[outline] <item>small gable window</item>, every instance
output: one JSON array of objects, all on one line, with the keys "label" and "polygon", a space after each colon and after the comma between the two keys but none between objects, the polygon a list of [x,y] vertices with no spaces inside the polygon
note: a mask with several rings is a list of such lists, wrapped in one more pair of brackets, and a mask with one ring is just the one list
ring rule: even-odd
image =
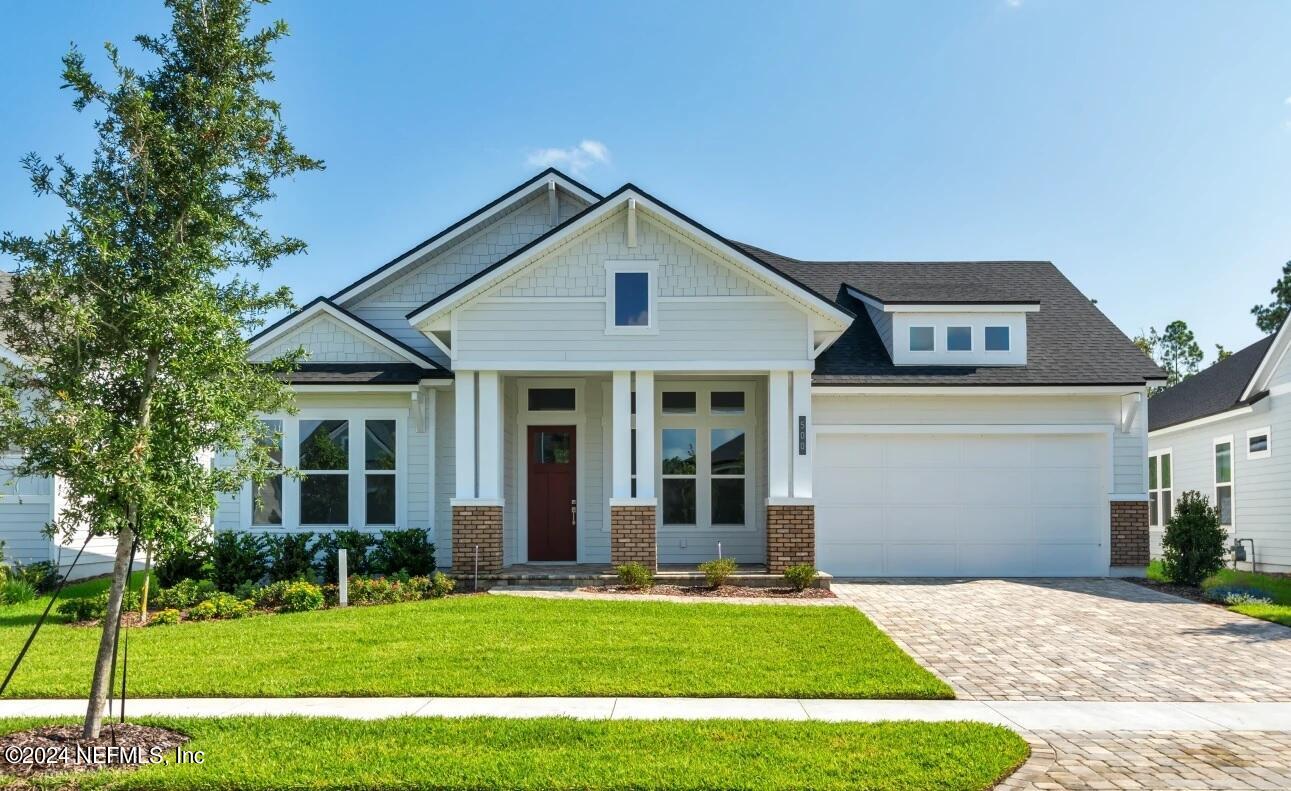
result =
[{"label": "small gable window", "polygon": [[929,352],[934,351],[934,328],[929,326],[913,326],[909,328],[909,347],[911,352]]},{"label": "small gable window", "polygon": [[984,331],[985,351],[1010,351],[1010,328],[1007,326],[987,326]]},{"label": "small gable window", "polygon": [[948,351],[972,351],[972,328],[968,326],[951,326],[947,328],[947,336],[946,347]]},{"label": "small gable window", "polygon": [[1254,429],[1247,432],[1247,458],[1251,460],[1269,458],[1271,453],[1270,430],[1267,426],[1259,429]]},{"label": "small gable window", "polygon": [[607,332],[616,333],[632,333],[653,332],[655,328],[655,274],[653,262],[612,262],[607,265]]}]

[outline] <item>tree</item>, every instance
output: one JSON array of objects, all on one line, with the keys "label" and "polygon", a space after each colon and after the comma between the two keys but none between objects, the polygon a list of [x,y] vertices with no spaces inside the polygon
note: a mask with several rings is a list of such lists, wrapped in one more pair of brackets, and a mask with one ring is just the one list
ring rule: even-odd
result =
[{"label": "tree", "polygon": [[[95,109],[96,148],[89,168],[79,171],[60,156],[51,166],[33,153],[22,160],[37,196],[52,195],[66,205],[67,224],[40,237],[4,234],[0,249],[20,262],[0,322],[9,345],[26,361],[5,371],[0,382],[0,443],[25,449],[20,474],[59,475],[65,486],[65,507],[54,529],[67,534],[78,525],[117,539],[107,613],[93,673],[84,736],[97,739],[109,687],[121,604],[134,548],[165,545],[202,524],[214,508],[216,496],[275,473],[256,413],[290,408],[290,391],[273,375],[297,363],[293,353],[262,367],[248,363],[246,336],[273,310],[291,307],[287,289],[264,291],[244,276],[306,249],[302,240],[275,236],[259,225],[259,207],[273,197],[272,182],[298,172],[322,168],[322,163],[297,152],[284,133],[279,104],[259,94],[272,79],[270,46],[288,33],[283,21],[249,34],[250,0],[166,0],[173,17],[169,34],[134,39],[157,66],[143,73],[123,64],[114,45],[105,45],[116,85],[99,84],[75,47],[63,58],[63,76],[77,110]],[[213,470],[199,460],[203,451],[225,454],[229,463]]]},{"label": "tree", "polygon": [[1133,341],[1146,354],[1159,364],[1167,373],[1167,386],[1173,386],[1197,371],[1204,356],[1204,352],[1196,341],[1194,334],[1183,320],[1175,320],[1166,326],[1165,331],[1160,333],[1154,327],[1150,328],[1148,334],[1136,336]]},{"label": "tree", "polygon": [[1233,352],[1227,349],[1221,344],[1215,344],[1216,354],[1216,359],[1211,363],[1212,367],[1216,363],[1221,362],[1233,355]]},{"label": "tree", "polygon": [[1255,317],[1258,328],[1266,334],[1271,334],[1279,329],[1291,311],[1291,260],[1283,265],[1281,279],[1269,290],[1275,299],[1268,305],[1256,305],[1250,311]]}]

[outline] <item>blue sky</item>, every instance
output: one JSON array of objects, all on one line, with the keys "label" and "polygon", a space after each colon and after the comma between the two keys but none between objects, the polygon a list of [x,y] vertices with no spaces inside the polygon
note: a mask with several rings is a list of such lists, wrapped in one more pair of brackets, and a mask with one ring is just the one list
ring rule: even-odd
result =
[{"label": "blue sky", "polygon": [[[1264,300],[1291,248],[1291,3],[1057,2],[1050,0],[854,3],[568,3],[353,3],[283,0],[256,15],[286,17],[294,35],[278,49],[276,95],[297,145],[328,162],[328,170],[283,184],[267,219],[275,230],[304,237],[312,250],[275,268],[263,281],[292,285],[299,302],[330,293],[523,180],[548,158],[601,192],[631,181],[727,236],[805,259],[1052,259],[1128,333],[1183,317],[1212,357],[1214,342],[1238,349],[1260,337],[1248,309]],[[111,39],[132,57],[131,34],[160,31],[167,21],[159,3],[65,2],[5,6],[0,46],[0,229],[34,232],[56,225],[62,214],[53,201],[33,201],[17,160],[30,150],[87,162],[93,135],[59,88],[59,57],[74,40],[101,66],[101,43]]]}]

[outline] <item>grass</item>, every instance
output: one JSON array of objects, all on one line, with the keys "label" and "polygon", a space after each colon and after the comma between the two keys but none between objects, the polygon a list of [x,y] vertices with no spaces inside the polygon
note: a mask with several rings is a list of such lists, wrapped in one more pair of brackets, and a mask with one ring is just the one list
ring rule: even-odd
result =
[{"label": "grass", "polygon": [[[138,697],[197,696],[712,696],[884,698],[952,698],[952,689],[917,664],[855,608],[562,600],[483,595],[374,607],[350,608],[128,630],[129,694]],[[100,630],[57,623],[44,627],[5,695],[13,697],[81,697],[86,693]],[[46,599],[0,609],[0,666],[16,655]]]},{"label": "grass", "polygon": [[[1030,750],[1020,737],[1001,727],[977,723],[842,723],[747,721],[578,721],[570,719],[399,719],[352,721],[294,718],[152,719],[138,721],[171,727],[193,736],[185,749],[204,752],[203,764],[158,765],[131,772],[77,775],[75,788],[146,789],[150,791],[305,788],[310,789],[749,789],[913,789],[972,790],[989,788],[1024,762]],[[45,723],[26,720],[2,720],[0,729],[10,731]],[[66,776],[40,780],[41,788],[69,787]]]},{"label": "grass", "polygon": [[[1252,589],[1271,599],[1272,604],[1245,604],[1228,606],[1229,610],[1252,617],[1291,627],[1291,577],[1257,573],[1224,568],[1202,582],[1203,590],[1222,588]],[[1147,568],[1147,578],[1161,582],[1170,582],[1160,560],[1153,560]]]}]

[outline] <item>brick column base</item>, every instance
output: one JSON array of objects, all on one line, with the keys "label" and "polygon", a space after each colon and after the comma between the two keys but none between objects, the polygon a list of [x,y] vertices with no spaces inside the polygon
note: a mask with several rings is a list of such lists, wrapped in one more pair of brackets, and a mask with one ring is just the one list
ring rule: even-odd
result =
[{"label": "brick column base", "polygon": [[455,574],[470,574],[475,570],[476,546],[478,550],[479,572],[484,573],[495,573],[501,571],[503,563],[503,507],[496,505],[454,505],[452,509],[452,568]]},{"label": "brick column base", "polygon": [[815,544],[814,505],[767,505],[767,564],[769,573],[778,574],[790,566],[804,564],[815,565]]},{"label": "brick column base", "polygon": [[657,569],[656,507],[652,505],[611,505],[611,562],[615,565],[630,563],[639,563],[652,570]]},{"label": "brick column base", "polygon": [[1112,501],[1110,505],[1111,522],[1110,541],[1111,567],[1145,567],[1150,561],[1149,520],[1149,504],[1145,501]]}]

